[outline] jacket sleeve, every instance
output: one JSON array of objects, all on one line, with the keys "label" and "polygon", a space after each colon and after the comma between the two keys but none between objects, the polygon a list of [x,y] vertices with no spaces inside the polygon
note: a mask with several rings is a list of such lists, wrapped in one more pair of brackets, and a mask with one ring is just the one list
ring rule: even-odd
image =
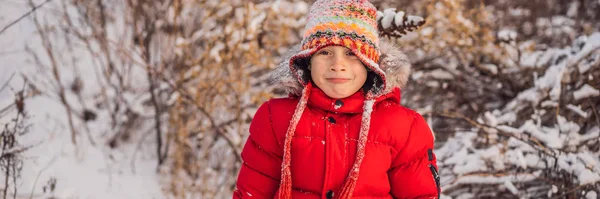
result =
[{"label": "jacket sleeve", "polygon": [[414,117],[405,144],[400,147],[397,155],[393,160],[391,169],[388,172],[391,188],[391,193],[394,198],[439,198],[440,191],[439,176],[437,170],[436,158],[433,152],[434,137],[429,127],[423,117],[419,113],[414,113]]},{"label": "jacket sleeve", "polygon": [[250,134],[241,153],[242,161],[242,165],[237,178],[236,189],[233,194],[233,199],[250,198],[273,198],[278,188],[280,183],[282,156],[282,152],[272,127],[269,102],[265,102],[257,111],[250,125]]}]

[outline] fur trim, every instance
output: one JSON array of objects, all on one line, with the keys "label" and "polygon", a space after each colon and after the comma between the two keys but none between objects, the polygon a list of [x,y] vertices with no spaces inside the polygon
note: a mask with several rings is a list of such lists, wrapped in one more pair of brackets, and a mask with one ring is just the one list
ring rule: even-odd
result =
[{"label": "fur trim", "polygon": [[[402,89],[405,88],[408,82],[411,71],[411,65],[407,55],[392,43],[386,40],[380,40],[380,46],[381,56],[379,62],[379,66],[384,72],[386,76],[386,89],[377,93],[373,93],[374,97],[381,96],[392,92],[394,88],[398,88]],[[299,81],[300,78],[294,76],[290,68],[290,58],[295,55],[301,52],[300,45],[297,45],[292,48],[283,56],[284,58],[282,62],[278,64],[277,68],[270,73],[270,83],[279,87],[281,87],[289,94],[297,96],[300,96],[304,86]],[[304,71],[303,67],[295,66],[298,70],[298,74],[301,75],[308,71]]]},{"label": "fur trim", "polygon": [[412,65],[409,60],[408,56],[392,43],[388,41],[382,41],[380,45],[381,51],[381,55],[379,65],[386,75],[387,79],[387,83],[386,88],[383,92],[375,94],[378,96],[384,95],[390,93],[394,88],[398,88],[402,89],[406,87],[410,76]]},{"label": "fur trim", "polygon": [[272,85],[277,85],[277,87],[283,88],[286,92],[288,94],[296,96],[300,96],[304,86],[299,82],[298,78],[294,76],[289,66],[290,61],[291,57],[292,57],[300,52],[300,44],[294,46],[284,54],[283,59],[274,70],[270,72],[269,77],[269,83]]}]

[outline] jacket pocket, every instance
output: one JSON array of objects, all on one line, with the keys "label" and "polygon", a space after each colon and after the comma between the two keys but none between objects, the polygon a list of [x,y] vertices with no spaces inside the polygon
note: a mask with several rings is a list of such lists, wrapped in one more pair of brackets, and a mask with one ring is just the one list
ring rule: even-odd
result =
[{"label": "jacket pocket", "polygon": [[434,158],[433,151],[432,149],[428,149],[428,158],[429,162],[428,166],[432,174],[434,181],[435,182],[438,194],[438,199],[440,198],[441,191],[440,188],[440,177],[436,168],[433,164]]}]

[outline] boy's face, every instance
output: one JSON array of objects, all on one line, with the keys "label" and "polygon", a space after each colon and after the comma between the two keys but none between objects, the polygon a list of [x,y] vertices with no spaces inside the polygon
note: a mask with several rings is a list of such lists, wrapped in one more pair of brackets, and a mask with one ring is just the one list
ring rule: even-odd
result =
[{"label": "boy's face", "polygon": [[357,92],[365,83],[367,76],[367,71],[364,65],[354,53],[348,48],[340,46],[328,46],[317,51],[310,59],[311,67],[310,71],[313,82],[327,95],[332,98],[338,99],[345,98]]}]

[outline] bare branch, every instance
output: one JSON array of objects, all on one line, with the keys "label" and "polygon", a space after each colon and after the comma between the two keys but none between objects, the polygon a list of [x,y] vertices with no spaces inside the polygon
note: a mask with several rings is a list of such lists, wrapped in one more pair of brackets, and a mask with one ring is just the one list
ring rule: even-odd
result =
[{"label": "bare branch", "polygon": [[0,87],[0,92],[2,92],[9,84],[13,77],[14,77],[15,73],[13,72],[9,78],[4,84],[4,85],[1,86],[3,87]]},{"label": "bare branch", "polygon": [[7,29],[16,24],[20,21],[34,12],[38,9],[45,5],[47,3],[51,1],[52,0],[46,0],[46,1],[36,6],[33,6],[31,10],[9,24],[0,30],[0,35],[7,30]]},{"label": "bare branch", "polygon": [[[72,109],[69,103],[67,102],[66,97],[65,89],[60,80],[60,74],[58,69],[58,65],[54,51],[51,43],[46,31],[43,29],[36,16],[34,15],[33,19],[36,27],[39,32],[40,38],[47,54],[50,60],[52,68],[52,73],[53,75],[59,90],[59,97],[61,102],[65,107],[67,113],[69,126],[71,131],[71,140],[73,144],[76,144],[76,131],[74,127],[72,116]],[[33,4],[32,0],[28,0],[30,4],[33,8]]]}]

